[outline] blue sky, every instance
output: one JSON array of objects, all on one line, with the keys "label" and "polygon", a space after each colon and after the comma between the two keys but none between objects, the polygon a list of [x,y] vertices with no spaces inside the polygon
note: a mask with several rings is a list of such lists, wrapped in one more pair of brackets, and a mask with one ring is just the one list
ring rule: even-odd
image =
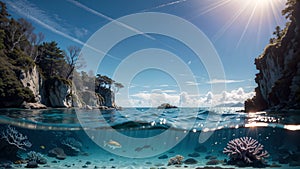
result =
[{"label": "blue sky", "polygon": [[[210,79],[204,65],[196,54],[185,44],[171,37],[156,34],[144,35],[138,35],[125,39],[114,46],[99,64],[99,69],[93,71],[112,77],[120,64],[131,54],[143,49],[156,48],[168,51],[175,55],[191,70],[196,81],[180,81],[170,74],[161,70],[150,68],[136,73],[129,83],[124,83],[126,90],[122,89],[116,94],[117,104],[124,106],[156,106],[164,102],[168,102],[178,105],[185,101],[185,106],[204,106],[211,103],[216,104],[222,103],[241,102],[247,98],[253,96],[253,91],[256,85],[254,79],[256,72],[254,59],[260,55],[272,36],[272,33],[277,25],[283,27],[286,21],[280,12],[284,8],[285,0],[129,0],[82,1],[64,0],[16,0],[10,1],[4,0],[7,4],[9,12],[16,18],[22,17],[33,23],[36,32],[44,32],[46,41],[57,41],[63,50],[72,45],[82,47],[93,34],[107,24],[116,19],[132,14],[144,12],[160,12],[174,15],[184,19],[194,25],[204,33],[216,50],[224,67],[225,79]],[[211,84],[226,84],[226,90],[216,93],[211,90]],[[133,29],[125,23],[121,29]],[[197,86],[199,93],[194,93],[191,88]],[[150,22],[155,25],[159,23],[154,20],[140,22]],[[184,91],[177,83],[185,83]],[[103,38],[98,40],[105,43],[107,39]],[[170,67],[174,66],[171,62],[166,64]],[[183,34],[190,33],[183,30]]]}]

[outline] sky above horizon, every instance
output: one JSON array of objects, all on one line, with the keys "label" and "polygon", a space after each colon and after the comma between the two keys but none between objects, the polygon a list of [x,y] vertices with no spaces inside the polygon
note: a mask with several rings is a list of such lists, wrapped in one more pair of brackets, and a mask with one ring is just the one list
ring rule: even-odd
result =
[{"label": "sky above horizon", "polygon": [[[151,0],[112,0],[108,1],[58,0],[45,1],[33,0],[4,0],[11,15],[15,18],[25,18],[35,26],[35,32],[42,32],[45,36],[45,41],[57,41],[60,47],[65,50],[68,46],[75,45],[80,47],[89,46],[88,40],[96,37],[99,43],[98,47],[92,46],[98,50],[92,57],[98,57],[97,52],[104,52],[97,48],[118,36],[118,32],[97,37],[97,31],[101,30],[105,25],[113,23],[125,31],[132,31],[137,35],[126,38],[117,43],[105,54],[100,63],[93,63],[96,59],[85,58],[86,62],[97,65],[97,69],[91,69],[94,73],[98,73],[112,77],[116,77],[116,81],[122,83],[125,87],[116,92],[116,102],[119,106],[128,107],[154,107],[166,102],[180,106],[202,106],[217,105],[223,103],[237,103],[253,96],[256,85],[254,79],[257,72],[253,60],[262,53],[277,25],[283,28],[286,22],[285,17],[280,14],[284,8],[286,0]],[[201,58],[210,56],[198,56],[190,46],[179,40],[162,34],[146,33],[124,22],[119,22],[119,18],[146,12],[157,12],[176,16],[193,25],[202,32],[209,44],[213,46],[224,71],[225,78],[215,78],[210,76],[210,71]],[[161,18],[150,20],[138,20],[139,23],[149,24],[159,27],[165,24],[171,34],[181,27],[168,27],[168,22],[160,22]],[[219,91],[212,90],[214,85],[225,85],[226,89]],[[189,30],[181,30],[182,36],[193,36]],[[206,45],[195,37],[192,42],[198,43],[202,47]],[[126,81],[128,72],[136,70]],[[166,68],[159,70],[159,65]],[[119,68],[123,66],[126,72]],[[132,57],[136,59],[129,62]],[[117,71],[123,72],[116,75]],[[134,69],[140,66],[140,69]]]}]

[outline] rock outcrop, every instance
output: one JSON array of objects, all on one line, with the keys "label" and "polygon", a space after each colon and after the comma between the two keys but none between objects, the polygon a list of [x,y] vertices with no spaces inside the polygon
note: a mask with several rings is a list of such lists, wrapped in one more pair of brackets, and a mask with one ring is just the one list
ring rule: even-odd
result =
[{"label": "rock outcrop", "polygon": [[72,107],[71,87],[71,84],[67,81],[62,79],[56,78],[52,78],[50,79],[49,79],[44,82],[42,96],[42,103],[48,106],[53,107]]},{"label": "rock outcrop", "polygon": [[107,88],[100,88],[100,90],[98,92],[101,96],[103,99],[103,104],[99,106],[113,107],[116,107],[115,102],[115,96],[113,91]]},{"label": "rock outcrop", "polygon": [[258,85],[259,86],[255,89],[256,95],[253,99],[248,99],[245,103],[245,112],[255,111],[259,111],[269,109],[273,110],[292,109],[300,109],[300,1],[295,1],[294,10],[291,15],[292,15],[291,23],[287,27],[285,33],[278,41],[266,47],[264,53],[255,60],[255,64],[259,72],[256,76],[255,80]]},{"label": "rock outcrop", "polygon": [[22,70],[21,71],[20,76],[19,78],[21,82],[24,87],[28,87],[32,92],[34,96],[34,101],[40,103],[41,99],[41,97],[40,93],[42,84],[42,80],[38,71],[35,65],[33,68],[26,71]]}]

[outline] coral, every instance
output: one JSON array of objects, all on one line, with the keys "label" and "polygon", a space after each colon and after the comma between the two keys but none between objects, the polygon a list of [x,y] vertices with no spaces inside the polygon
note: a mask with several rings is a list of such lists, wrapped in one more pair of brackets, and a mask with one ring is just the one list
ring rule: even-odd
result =
[{"label": "coral", "polygon": [[183,161],[184,157],[180,155],[176,155],[175,157],[170,158],[168,162],[168,166],[173,165],[177,165],[177,164],[181,165]]},{"label": "coral", "polygon": [[7,129],[1,133],[1,139],[7,140],[5,141],[10,145],[17,147],[19,149],[26,150],[26,146],[28,148],[32,146],[31,142],[28,141],[27,136],[26,136],[19,132],[14,128],[9,125]]},{"label": "coral", "polygon": [[224,153],[228,155],[230,159],[230,163],[239,165],[239,164],[247,166],[251,166],[258,165],[258,163],[263,164],[263,160],[269,156],[267,151],[263,151],[263,145],[259,144],[257,140],[253,139],[250,137],[243,137],[235,139],[234,139],[229,142],[223,152]]},{"label": "coral", "polygon": [[82,145],[83,144],[74,138],[72,137],[67,137],[67,138],[61,141],[61,143],[63,147],[64,151],[65,149],[66,154],[71,155],[78,155],[79,152],[81,152]]},{"label": "coral", "polygon": [[27,153],[27,157],[26,160],[30,161],[34,161],[38,163],[39,164],[45,164],[47,163],[47,159],[43,157],[43,155],[34,151],[29,151],[31,152]]}]

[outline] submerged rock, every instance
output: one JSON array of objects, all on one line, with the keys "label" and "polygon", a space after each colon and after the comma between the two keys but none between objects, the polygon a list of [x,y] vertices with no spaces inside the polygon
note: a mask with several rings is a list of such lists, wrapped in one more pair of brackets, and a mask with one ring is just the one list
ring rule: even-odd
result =
[{"label": "submerged rock", "polygon": [[29,161],[25,167],[28,168],[37,168],[38,167],[38,163],[35,161]]},{"label": "submerged rock", "polygon": [[181,165],[183,162],[184,157],[180,155],[176,155],[175,157],[170,158],[168,162],[168,166],[173,165]]},{"label": "submerged rock", "polygon": [[184,163],[185,164],[194,165],[192,164],[197,164],[198,162],[198,161],[192,158],[189,158],[185,160]]},{"label": "submerged rock", "polygon": [[63,160],[67,157],[63,149],[58,147],[52,149],[48,152],[48,156],[53,157],[55,157],[60,160]]}]

